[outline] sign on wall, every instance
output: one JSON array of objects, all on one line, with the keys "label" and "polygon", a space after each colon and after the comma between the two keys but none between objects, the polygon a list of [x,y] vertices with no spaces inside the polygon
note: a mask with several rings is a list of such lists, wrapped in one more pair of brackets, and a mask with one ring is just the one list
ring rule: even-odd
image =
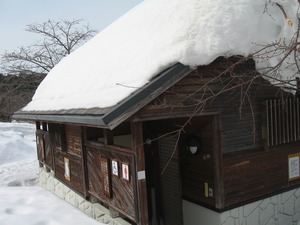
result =
[{"label": "sign on wall", "polygon": [[64,158],[64,167],[65,171],[64,172],[64,176],[66,180],[70,181],[70,177],[71,179],[70,174],[70,162],[68,158]]},{"label": "sign on wall", "polygon": [[100,159],[100,167],[101,177],[100,175],[102,182],[102,189],[105,196],[109,197],[111,196],[111,192],[110,175],[109,161],[108,158],[102,157]]},{"label": "sign on wall", "polygon": [[114,160],[112,160],[112,174],[116,176],[119,176],[119,170],[118,161]]},{"label": "sign on wall", "polygon": [[296,153],[298,154],[293,154],[288,156],[288,161],[289,177],[289,181],[293,180],[298,179],[300,178],[300,153]]},{"label": "sign on wall", "polygon": [[129,176],[130,178],[129,173],[129,165],[127,164],[122,163],[122,178],[127,181],[129,181]]}]

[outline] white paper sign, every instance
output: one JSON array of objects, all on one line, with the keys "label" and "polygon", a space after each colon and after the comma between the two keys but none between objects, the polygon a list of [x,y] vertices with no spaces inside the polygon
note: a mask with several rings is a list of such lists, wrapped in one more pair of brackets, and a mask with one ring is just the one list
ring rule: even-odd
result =
[{"label": "white paper sign", "polygon": [[119,175],[118,170],[118,162],[114,160],[112,160],[112,173],[113,175],[118,176]]},{"label": "white paper sign", "polygon": [[122,178],[128,181],[129,181],[129,168],[128,164],[122,164]]},{"label": "white paper sign", "polygon": [[294,156],[296,157],[290,157],[289,160],[289,179],[291,179],[296,178],[300,176],[299,165],[299,156]]}]

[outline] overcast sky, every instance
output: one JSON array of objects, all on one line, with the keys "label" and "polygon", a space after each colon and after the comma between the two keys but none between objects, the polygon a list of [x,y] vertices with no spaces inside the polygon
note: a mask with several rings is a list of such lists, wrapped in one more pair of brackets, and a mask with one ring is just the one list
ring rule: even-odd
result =
[{"label": "overcast sky", "polygon": [[49,19],[54,20],[67,19],[65,20],[84,19],[84,22],[89,24],[91,28],[100,31],[106,27],[129,10],[141,2],[143,0],[86,0],[88,1],[80,0],[0,0],[0,56],[6,51],[10,51],[17,50],[18,47],[23,46],[27,46],[35,42],[40,37],[25,31],[26,25],[34,23],[41,23],[46,21]]}]

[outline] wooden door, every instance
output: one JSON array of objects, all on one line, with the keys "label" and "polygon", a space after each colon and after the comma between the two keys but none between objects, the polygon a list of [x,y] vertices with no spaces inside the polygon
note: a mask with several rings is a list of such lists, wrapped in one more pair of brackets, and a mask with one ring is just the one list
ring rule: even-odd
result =
[{"label": "wooden door", "polygon": [[150,145],[152,146],[145,147],[147,177],[148,205],[150,225],[183,225],[182,207],[181,188],[179,164],[179,156],[176,141],[177,143],[177,137],[168,136],[163,138],[157,138],[159,139]]},{"label": "wooden door", "polygon": [[183,225],[182,207],[181,186],[179,164],[179,157],[177,145],[177,137],[170,136],[160,139],[159,140],[159,151],[161,174],[160,178],[161,188],[161,195],[163,215],[163,220],[165,225]]}]

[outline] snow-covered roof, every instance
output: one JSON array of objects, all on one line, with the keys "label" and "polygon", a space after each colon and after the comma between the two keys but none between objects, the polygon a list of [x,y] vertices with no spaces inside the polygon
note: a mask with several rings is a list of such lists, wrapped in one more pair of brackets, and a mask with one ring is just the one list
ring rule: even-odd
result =
[{"label": "snow-covered roof", "polygon": [[[114,106],[150,81],[155,75],[179,62],[190,67],[209,64],[219,56],[246,55],[253,53],[263,45],[269,44],[278,40],[283,40],[288,43],[294,35],[298,27],[297,12],[299,5],[297,0],[192,0],[145,0],[101,32],[85,44],[66,57],[52,69],[38,88],[31,102],[22,111],[44,111],[76,109],[103,108]],[[256,61],[257,70],[278,63],[278,57],[266,62]],[[295,74],[295,68],[290,67],[283,75],[288,79]],[[292,25],[288,24],[280,8],[275,3],[280,4],[290,20],[294,22]]]}]

